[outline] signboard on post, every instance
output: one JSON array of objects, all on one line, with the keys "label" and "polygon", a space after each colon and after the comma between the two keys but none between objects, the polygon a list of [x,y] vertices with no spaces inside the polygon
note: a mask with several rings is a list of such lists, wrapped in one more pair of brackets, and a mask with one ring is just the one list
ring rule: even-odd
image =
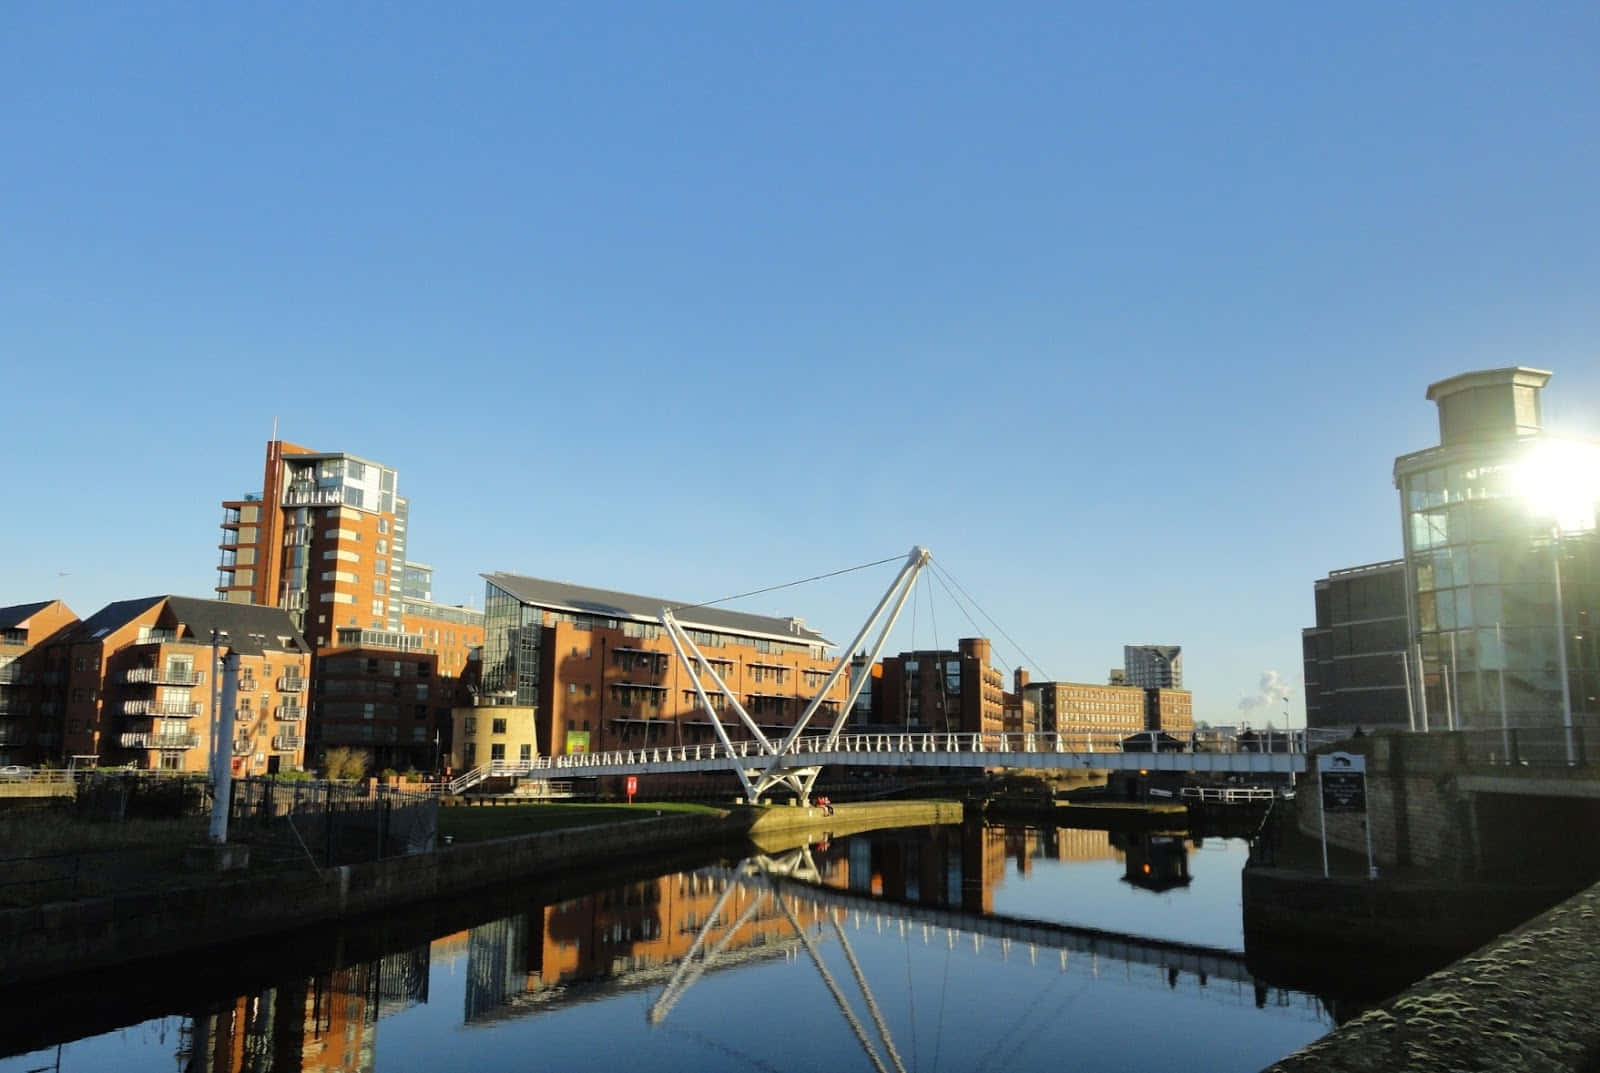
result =
[{"label": "signboard on post", "polygon": [[629,803],[631,804],[637,791],[638,785],[638,777],[634,775],[628,775],[626,779],[625,789]]},{"label": "signboard on post", "polygon": [[[1327,813],[1368,813],[1365,773],[1366,759],[1363,755],[1341,752],[1317,755],[1317,767],[1319,782],[1319,816],[1321,825],[1324,877],[1329,877],[1326,820]],[[1373,862],[1370,821],[1363,820],[1368,861],[1369,878],[1376,878],[1378,874]]]}]

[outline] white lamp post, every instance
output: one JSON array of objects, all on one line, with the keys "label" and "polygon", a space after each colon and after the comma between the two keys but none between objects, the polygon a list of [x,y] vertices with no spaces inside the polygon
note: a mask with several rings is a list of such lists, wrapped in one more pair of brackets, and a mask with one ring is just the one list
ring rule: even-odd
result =
[{"label": "white lamp post", "polygon": [[1567,653],[1568,631],[1565,619],[1561,571],[1563,534],[1594,529],[1596,505],[1600,498],[1600,450],[1593,445],[1550,440],[1538,444],[1521,464],[1518,483],[1536,519],[1550,524],[1557,648],[1566,756],[1569,767],[1577,764]]}]

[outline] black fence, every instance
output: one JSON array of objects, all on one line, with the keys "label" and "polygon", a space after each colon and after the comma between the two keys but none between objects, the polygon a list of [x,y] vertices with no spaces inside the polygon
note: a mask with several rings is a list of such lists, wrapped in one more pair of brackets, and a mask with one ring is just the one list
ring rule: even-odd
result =
[{"label": "black fence", "polygon": [[265,776],[233,780],[230,798],[230,829],[254,844],[297,851],[303,859],[321,868],[431,851],[437,843],[439,802],[436,797],[358,783],[298,780],[286,781]]}]

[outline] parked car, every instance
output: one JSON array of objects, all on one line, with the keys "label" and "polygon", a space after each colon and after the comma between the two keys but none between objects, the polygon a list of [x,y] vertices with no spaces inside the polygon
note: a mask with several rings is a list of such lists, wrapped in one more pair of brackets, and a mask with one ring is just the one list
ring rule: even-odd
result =
[{"label": "parked car", "polygon": [[8,765],[4,766],[0,766],[0,778],[13,779],[30,777],[34,773],[32,769],[21,765]]}]

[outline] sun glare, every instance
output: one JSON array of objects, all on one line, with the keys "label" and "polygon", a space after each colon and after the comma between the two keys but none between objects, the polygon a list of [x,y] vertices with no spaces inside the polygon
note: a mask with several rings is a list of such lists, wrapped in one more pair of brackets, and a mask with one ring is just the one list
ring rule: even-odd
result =
[{"label": "sun glare", "polygon": [[1595,527],[1596,507],[1600,499],[1600,449],[1588,444],[1550,440],[1539,443],[1522,461],[1516,483],[1518,490],[1536,517],[1549,520],[1564,532],[1587,530]]}]

